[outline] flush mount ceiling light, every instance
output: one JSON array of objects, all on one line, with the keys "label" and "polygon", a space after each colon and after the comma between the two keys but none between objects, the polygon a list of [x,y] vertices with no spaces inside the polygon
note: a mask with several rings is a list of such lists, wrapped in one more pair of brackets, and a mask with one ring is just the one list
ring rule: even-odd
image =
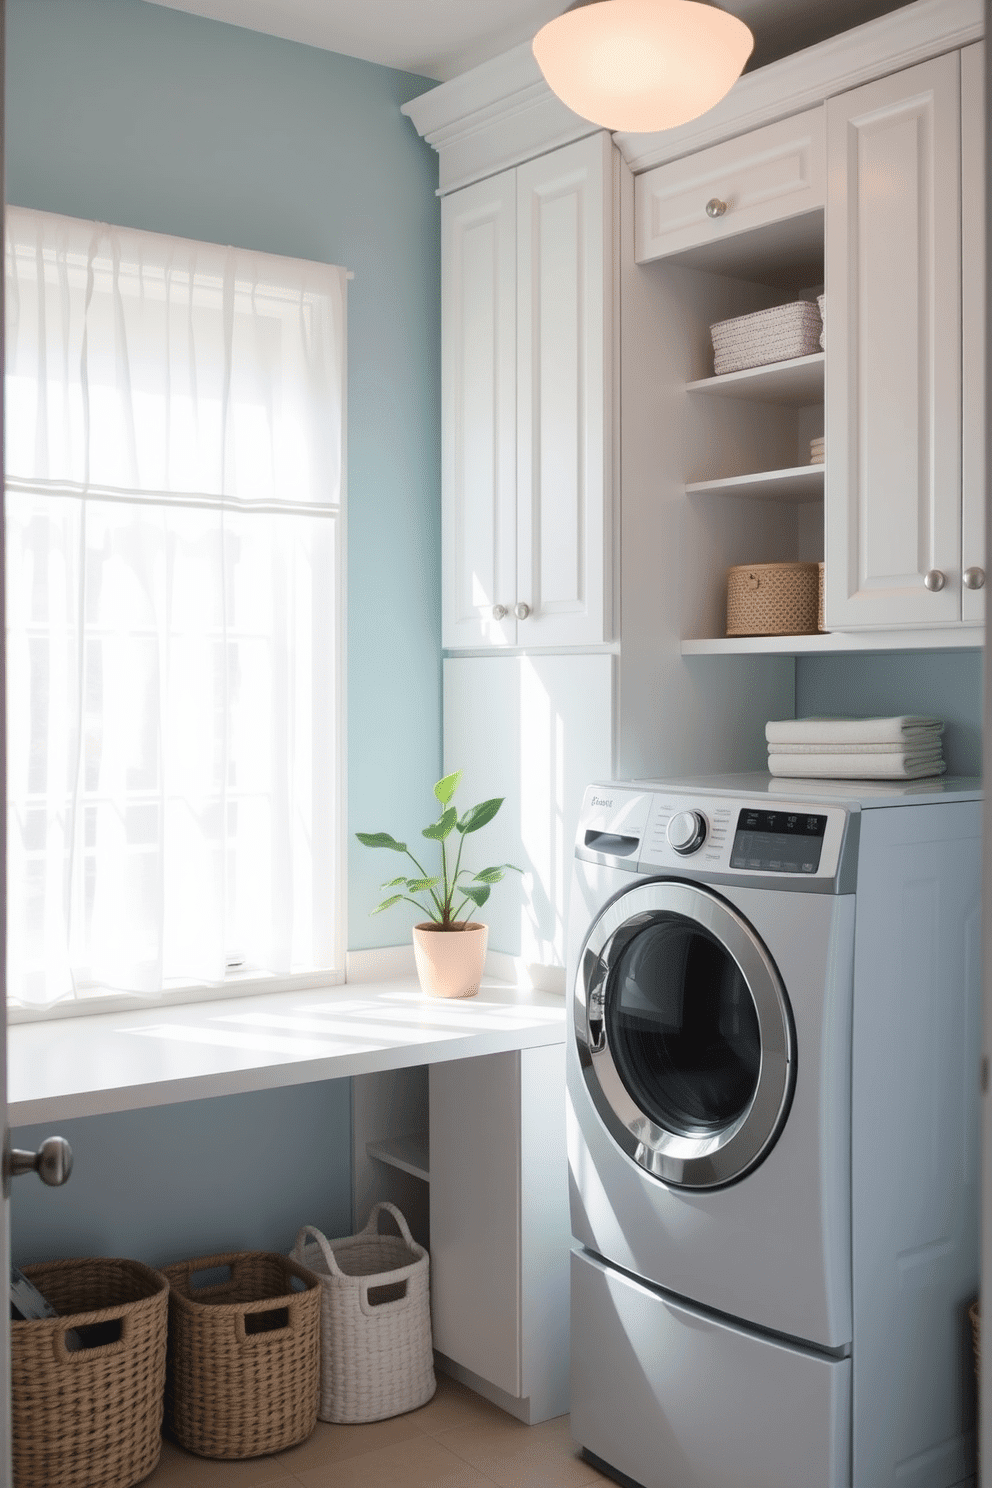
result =
[{"label": "flush mount ceiling light", "polygon": [[650,132],[676,127],[705,113],[724,97],[739,76],[753,48],[754,39],[748,27],[736,17],[698,0],[584,0],[544,26],[534,38],[533,53],[550,88],[573,112],[611,131]]}]

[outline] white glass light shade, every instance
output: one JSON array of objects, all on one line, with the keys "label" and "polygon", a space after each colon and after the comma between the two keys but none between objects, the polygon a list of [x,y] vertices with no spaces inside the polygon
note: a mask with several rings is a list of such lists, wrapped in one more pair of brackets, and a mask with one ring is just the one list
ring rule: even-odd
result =
[{"label": "white glass light shade", "polygon": [[573,112],[607,129],[623,132],[651,132],[676,127],[706,112],[724,97],[740,74],[755,44],[749,28],[734,16],[696,0],[599,0],[566,12],[543,27],[533,39],[533,53],[550,88]]}]

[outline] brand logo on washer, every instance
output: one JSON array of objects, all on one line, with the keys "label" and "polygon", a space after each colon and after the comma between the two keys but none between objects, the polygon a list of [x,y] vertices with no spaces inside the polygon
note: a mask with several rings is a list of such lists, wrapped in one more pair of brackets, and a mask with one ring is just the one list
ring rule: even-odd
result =
[{"label": "brand logo on washer", "polygon": [[613,807],[614,801],[610,798],[601,798],[594,795],[590,804],[594,806]]}]

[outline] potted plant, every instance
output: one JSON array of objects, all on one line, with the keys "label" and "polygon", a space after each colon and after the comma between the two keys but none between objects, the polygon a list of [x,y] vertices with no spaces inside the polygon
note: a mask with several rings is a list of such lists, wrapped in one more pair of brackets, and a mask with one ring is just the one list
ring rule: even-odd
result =
[{"label": "potted plant", "polygon": [[[491,893],[492,886],[502,880],[507,870],[522,872],[510,864],[493,865],[474,874],[460,865],[465,838],[493,820],[505,798],[491,798],[460,814],[451,803],[463,773],[457,770],[435,784],[434,793],[442,809],[438,820],[423,829],[422,836],[439,845],[441,872],[431,876],[404,843],[384,832],[355,834],[365,847],[390,850],[407,856],[418,871],[415,877],[400,876],[383,884],[382,888],[402,890],[384,899],[371,913],[379,913],[402,901],[411,902],[429,917],[413,927],[413,944],[418,973],[423,989],[433,996],[468,997],[478,993],[486,954],[488,926],[460,916],[470,904],[480,909]],[[448,841],[457,832],[458,847],[451,864]]]}]

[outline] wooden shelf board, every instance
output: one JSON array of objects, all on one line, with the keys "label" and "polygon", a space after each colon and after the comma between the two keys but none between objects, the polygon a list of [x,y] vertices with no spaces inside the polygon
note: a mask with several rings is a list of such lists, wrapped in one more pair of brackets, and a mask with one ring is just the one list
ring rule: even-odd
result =
[{"label": "wooden shelf board", "polygon": [[979,625],[956,628],[896,631],[834,632],[808,635],[741,637],[682,640],[681,647],[682,655],[774,654],[794,655],[915,650],[980,648],[984,641],[984,628]]},{"label": "wooden shelf board", "polygon": [[800,406],[812,405],[823,401],[825,354],[820,352],[806,356],[726,374],[700,379],[687,384],[687,391],[756,402],[776,403]]},{"label": "wooden shelf board", "polygon": [[822,501],[825,465],[821,463],[794,467],[785,469],[691,483],[686,486],[687,495],[707,494],[721,496],[796,502]]},{"label": "wooden shelf board", "polygon": [[368,1156],[425,1181],[430,1182],[428,1137],[426,1133],[418,1133],[369,1143],[366,1148]]}]

